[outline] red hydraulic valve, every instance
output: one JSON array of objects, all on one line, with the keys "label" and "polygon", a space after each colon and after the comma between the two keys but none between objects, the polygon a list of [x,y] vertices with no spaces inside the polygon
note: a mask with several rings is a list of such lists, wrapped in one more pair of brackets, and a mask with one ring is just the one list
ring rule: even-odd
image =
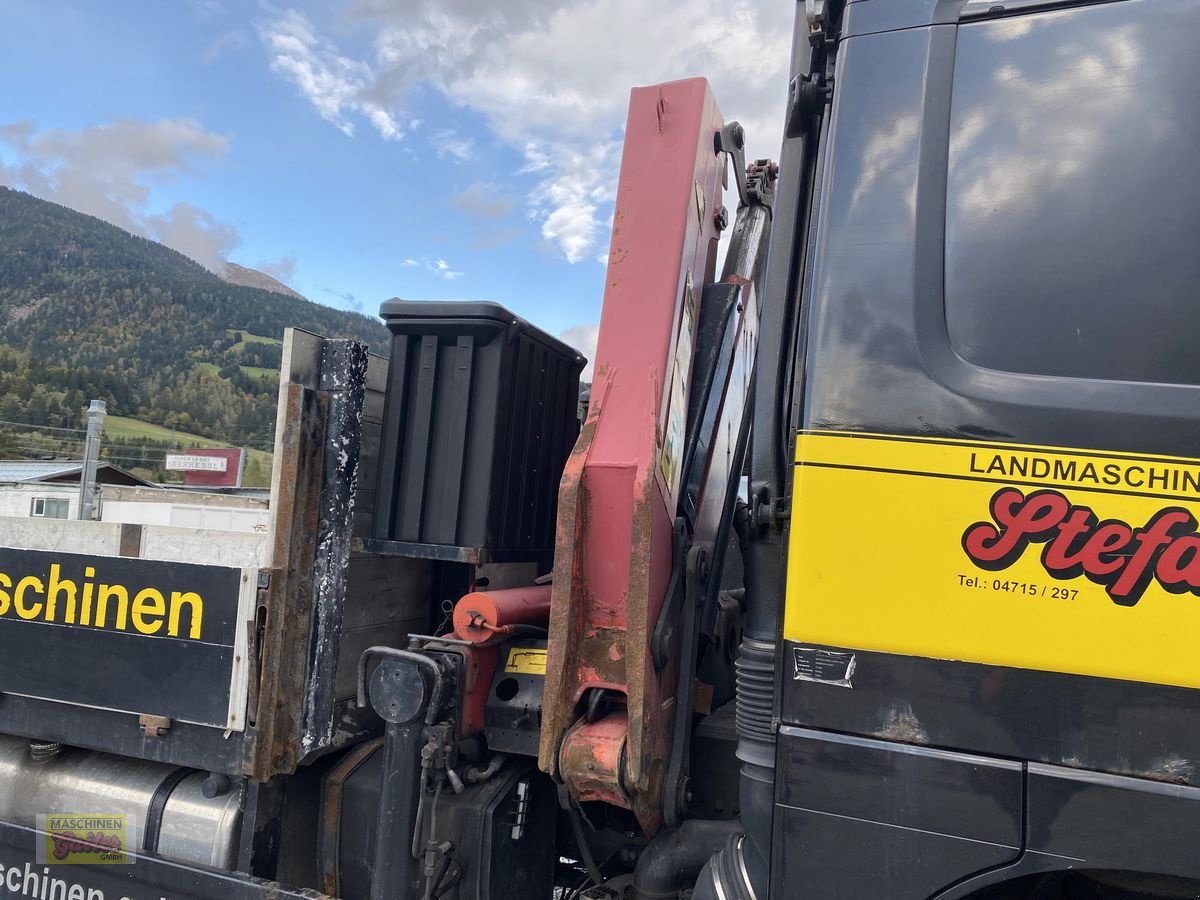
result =
[{"label": "red hydraulic valve", "polygon": [[548,585],[473,592],[465,595],[456,603],[453,612],[454,631],[459,638],[474,643],[483,643],[498,635],[512,633],[518,625],[546,626],[549,617],[552,588]]}]

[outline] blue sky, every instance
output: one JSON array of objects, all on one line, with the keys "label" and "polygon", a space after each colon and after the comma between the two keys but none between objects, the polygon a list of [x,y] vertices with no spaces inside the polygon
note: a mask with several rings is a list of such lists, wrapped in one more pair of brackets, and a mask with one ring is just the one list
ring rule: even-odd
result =
[{"label": "blue sky", "polygon": [[385,298],[495,300],[590,352],[599,311],[625,107],[631,86],[699,74],[710,76],[725,114],[748,125],[751,155],[776,155],[793,3],[782,0],[708,0],[650,5],[638,0],[504,0],[353,0],[292,4],[246,0],[74,0],[4,0],[0,12],[0,180],[166,242],[215,270],[227,260],[268,271],[314,301],[373,314]]}]

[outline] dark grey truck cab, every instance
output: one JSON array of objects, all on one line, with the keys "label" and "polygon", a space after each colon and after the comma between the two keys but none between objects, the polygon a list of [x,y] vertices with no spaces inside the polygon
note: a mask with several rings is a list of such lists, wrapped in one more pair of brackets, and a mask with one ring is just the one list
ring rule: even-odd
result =
[{"label": "dark grey truck cab", "polygon": [[790,419],[787,555],[777,588],[785,595],[771,877],[774,898],[1199,897],[1200,859],[1193,840],[1200,822],[1200,659],[1193,650],[1200,614],[1193,570],[1200,447],[1200,252],[1200,3],[1178,0],[1031,2],[1011,0],[859,0],[844,5],[800,4],[792,76],[824,88],[792,121],[785,145],[767,307],[795,309],[779,407]]}]

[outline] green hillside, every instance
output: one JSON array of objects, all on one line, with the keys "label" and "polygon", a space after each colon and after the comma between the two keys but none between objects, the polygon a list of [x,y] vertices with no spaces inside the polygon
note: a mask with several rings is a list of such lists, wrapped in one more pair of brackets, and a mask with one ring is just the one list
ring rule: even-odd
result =
[{"label": "green hillside", "polygon": [[46,428],[44,442],[29,431],[18,431],[15,449],[0,446],[0,452],[30,455],[57,453],[50,437],[71,438],[83,424],[83,410],[90,398],[106,399],[110,414],[160,426],[170,434],[195,435],[218,443],[269,451],[272,446],[282,334],[286,326],[367,342],[375,353],[388,353],[387,329],[375,319],[272,292],[227,283],[179,253],[102,221],[0,186],[0,429],[14,430],[13,422]]},{"label": "green hillside", "polygon": [[[228,443],[120,416],[107,416],[101,444],[104,457],[139,474],[157,481],[182,481],[181,473],[162,471],[160,464],[166,454],[193,447],[223,447]],[[243,485],[249,487],[269,487],[272,467],[272,453],[267,450],[248,448],[243,473]]]}]

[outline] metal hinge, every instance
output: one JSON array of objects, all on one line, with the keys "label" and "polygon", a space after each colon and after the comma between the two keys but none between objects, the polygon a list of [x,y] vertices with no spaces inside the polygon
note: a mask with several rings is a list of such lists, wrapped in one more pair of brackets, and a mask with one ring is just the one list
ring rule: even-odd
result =
[{"label": "metal hinge", "polygon": [[785,138],[795,138],[804,134],[816,116],[832,99],[832,87],[822,74],[802,74],[794,77],[789,85],[789,89],[785,127]]}]

